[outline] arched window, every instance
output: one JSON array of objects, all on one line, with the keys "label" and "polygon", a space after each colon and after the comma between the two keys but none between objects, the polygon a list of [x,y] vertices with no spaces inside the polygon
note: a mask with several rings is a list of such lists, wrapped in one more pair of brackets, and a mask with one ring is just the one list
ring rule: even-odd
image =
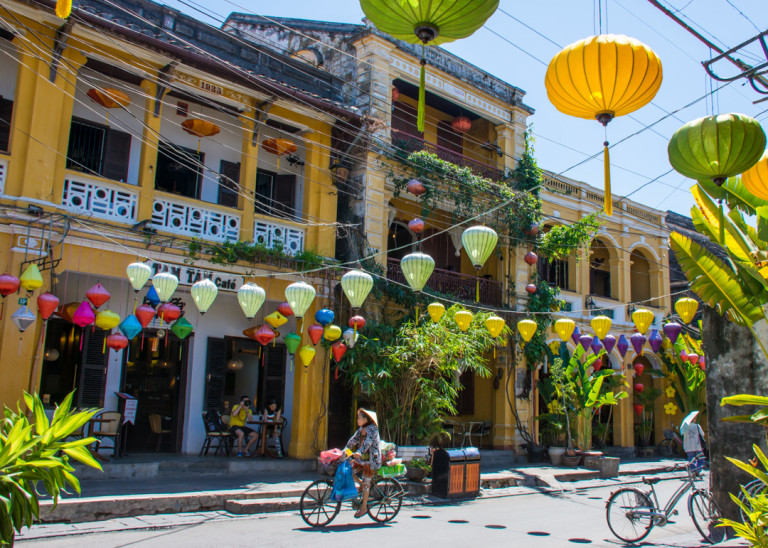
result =
[{"label": "arched window", "polygon": [[603,241],[596,239],[591,243],[589,256],[590,266],[590,294],[602,297],[613,298],[611,272],[611,256],[609,249]]},{"label": "arched window", "polygon": [[649,300],[653,297],[652,290],[650,264],[644,253],[638,250],[633,250],[630,256],[630,281],[631,301],[636,303]]},{"label": "arched window", "polygon": [[391,224],[388,236],[387,255],[388,259],[395,259],[399,260],[413,251],[413,246],[408,244],[413,244],[414,240],[413,233],[403,224],[396,221]]},{"label": "arched window", "polygon": [[[539,277],[549,285],[557,287],[563,290],[569,290],[570,286],[569,273],[570,259],[561,260],[559,259],[554,259],[550,261],[548,257],[540,256],[538,263],[538,271]],[[546,233],[553,228],[551,225],[547,225],[542,228],[542,233]]]}]

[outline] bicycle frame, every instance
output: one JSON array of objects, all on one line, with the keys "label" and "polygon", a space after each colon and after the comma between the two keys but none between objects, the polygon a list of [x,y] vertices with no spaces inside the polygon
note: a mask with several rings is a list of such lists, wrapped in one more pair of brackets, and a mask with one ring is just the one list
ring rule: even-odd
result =
[{"label": "bicycle frame", "polygon": [[698,455],[687,466],[687,475],[680,486],[676,489],[663,509],[664,510],[660,510],[659,500],[653,484],[650,484],[652,501],[653,507],[647,510],[636,510],[632,512],[632,516],[648,516],[652,518],[655,526],[664,526],[675,512],[674,508],[686,493],[692,490],[696,490],[695,482],[700,464]]}]

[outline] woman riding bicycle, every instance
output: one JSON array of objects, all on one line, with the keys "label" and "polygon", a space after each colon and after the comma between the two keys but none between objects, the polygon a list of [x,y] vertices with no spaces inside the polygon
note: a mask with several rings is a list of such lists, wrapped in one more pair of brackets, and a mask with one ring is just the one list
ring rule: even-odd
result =
[{"label": "woman riding bicycle", "polygon": [[352,452],[352,464],[354,472],[360,472],[362,489],[362,504],[355,514],[355,518],[359,518],[367,513],[367,505],[372,480],[382,465],[382,456],[379,448],[380,440],[377,422],[377,416],[375,412],[359,408],[357,415],[357,430],[347,443],[346,448]]}]

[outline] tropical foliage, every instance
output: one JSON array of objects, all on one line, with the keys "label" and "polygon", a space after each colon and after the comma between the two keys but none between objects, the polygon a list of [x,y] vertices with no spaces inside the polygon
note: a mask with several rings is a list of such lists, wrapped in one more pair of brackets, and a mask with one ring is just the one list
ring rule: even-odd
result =
[{"label": "tropical foliage", "polygon": [[741,394],[725,397],[721,401],[721,406],[729,405],[738,406],[757,406],[760,408],[753,413],[746,415],[739,415],[722,418],[723,421],[733,422],[752,423],[758,424],[764,426],[768,426],[768,397],[748,394]]},{"label": "tropical foliage", "polygon": [[659,354],[662,362],[662,372],[666,378],[666,388],[667,396],[675,402],[684,416],[693,411],[706,412],[706,373],[698,364],[693,364],[682,358],[683,352],[694,353],[703,357],[702,341],[696,339],[687,334],[681,334],[674,345],[665,345],[664,350]]},{"label": "tropical foliage", "polygon": [[72,459],[92,467],[101,469],[86,447],[97,441],[93,438],[66,440],[81,430],[81,428],[98,410],[71,411],[72,393],[57,407],[51,420],[47,418],[42,401],[38,396],[24,393],[27,412],[5,408],[0,428],[0,545],[12,545],[15,533],[25,526],[29,527],[39,518],[40,512],[39,502],[40,490],[46,491],[57,504],[60,492],[70,488],[79,494],[80,485],[70,461]]},{"label": "tropical foliage", "polygon": [[[731,500],[739,507],[744,518],[743,522],[727,519],[722,519],[721,526],[732,527],[736,535],[746,540],[750,545],[763,548],[768,547],[768,496],[765,491],[768,486],[768,475],[753,464],[736,459],[726,457],[729,462],[746,472],[763,483],[763,489],[754,490],[750,493],[742,488],[743,502],[736,494],[730,493]],[[763,469],[768,470],[768,458],[757,445],[753,445],[753,450]]]}]

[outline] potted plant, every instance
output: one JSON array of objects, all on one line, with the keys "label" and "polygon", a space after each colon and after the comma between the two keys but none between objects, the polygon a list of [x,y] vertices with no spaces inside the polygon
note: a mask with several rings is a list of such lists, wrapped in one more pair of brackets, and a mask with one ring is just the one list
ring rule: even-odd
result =
[{"label": "potted plant", "polygon": [[406,477],[411,481],[418,482],[422,482],[431,471],[431,465],[427,463],[424,459],[417,458],[408,462],[406,466]]}]

